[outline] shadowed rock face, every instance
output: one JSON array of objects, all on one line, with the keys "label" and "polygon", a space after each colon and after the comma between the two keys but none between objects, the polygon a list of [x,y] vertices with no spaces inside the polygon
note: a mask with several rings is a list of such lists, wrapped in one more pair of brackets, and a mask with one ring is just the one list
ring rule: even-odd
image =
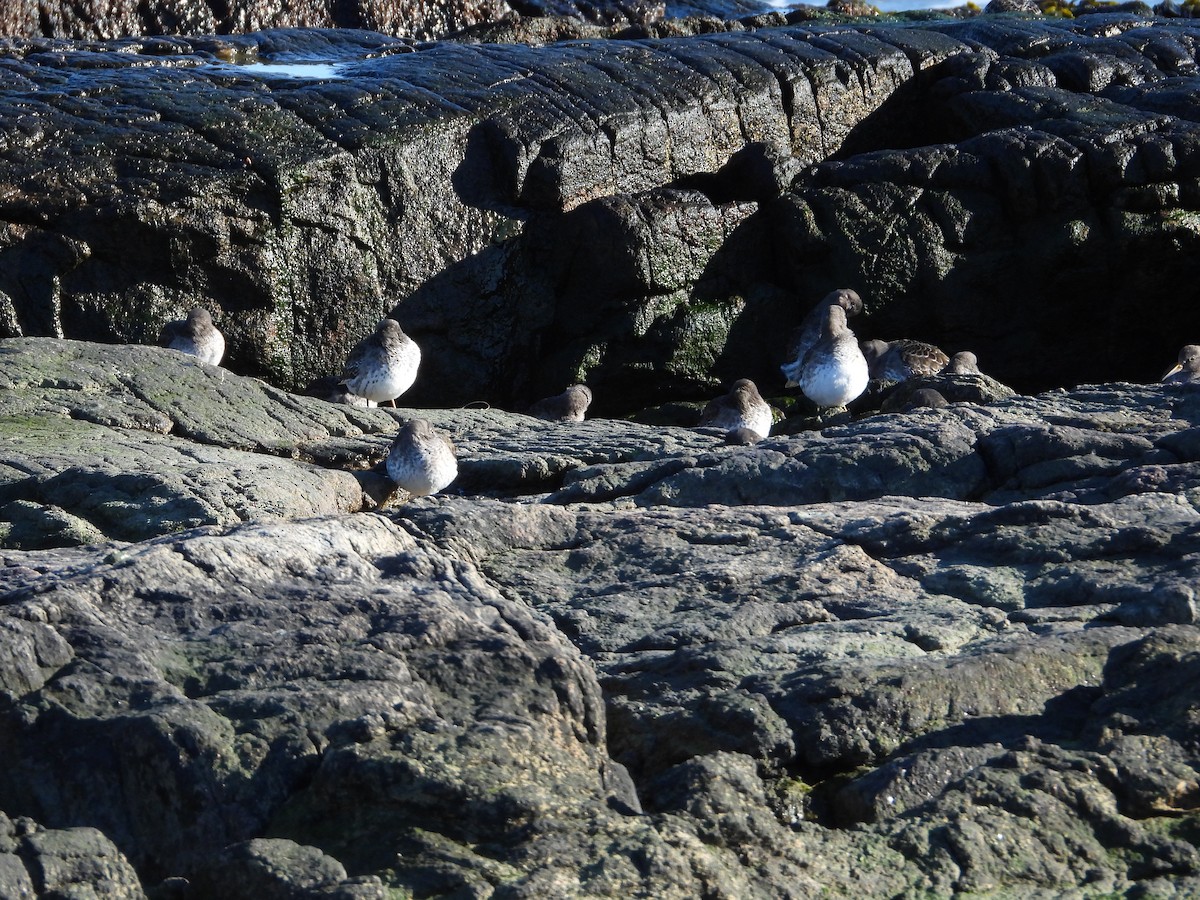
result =
[{"label": "shadowed rock face", "polygon": [[[411,402],[452,406],[475,400],[520,407],[578,381],[595,386],[598,415],[711,392],[718,384],[749,376],[770,396],[788,332],[831,287],[853,286],[865,299],[860,338],[907,336],[977,353],[991,375],[1020,389],[1162,375],[1164,350],[1200,323],[1190,287],[1196,280],[1194,23],[1109,14],[1068,22],[992,18],[893,25],[764,28],[683,38],[545,46],[417,44],[363,32],[269,32],[224,39],[161,38],[89,45],[37,40],[7,41],[0,120],[11,123],[0,161],[0,328],[4,333],[145,342],[198,301],[210,306],[229,341],[229,367],[293,386],[336,370],[349,348],[384,314],[393,314],[428,353]],[[342,68],[294,78],[242,62],[280,62],[291,54],[339,63]]]},{"label": "shadowed rock face", "polygon": [[263,897],[424,895],[746,897],[1103,891],[1193,892],[1200,884],[1196,833],[1200,543],[1200,391],[1192,386],[1114,384],[859,418],[842,425],[732,447],[718,434],[599,418],[559,424],[498,410],[420,410],[457,444],[461,474],[450,494],[378,510],[379,463],[407,410],[361,409],[297,397],[166,349],[14,338],[0,343],[0,746],[0,894],[88,887],[103,896]]}]

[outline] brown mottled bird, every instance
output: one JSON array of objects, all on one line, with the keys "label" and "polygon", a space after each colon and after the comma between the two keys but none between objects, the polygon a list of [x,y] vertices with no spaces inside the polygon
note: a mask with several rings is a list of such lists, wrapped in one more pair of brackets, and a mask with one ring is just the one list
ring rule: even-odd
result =
[{"label": "brown mottled bird", "polygon": [[586,385],[576,384],[569,387],[561,394],[537,401],[530,408],[528,414],[540,419],[559,422],[584,422],[586,412],[593,398],[592,391]]},{"label": "brown mottled bird", "polygon": [[788,361],[780,367],[787,381],[786,387],[794,387],[799,385],[805,355],[821,338],[826,308],[836,305],[843,309],[848,318],[862,313],[863,303],[859,295],[853,289],[843,288],[829,293],[810,310],[800,326],[793,331],[790,337],[786,357]]},{"label": "brown mottled bird", "polygon": [[225,338],[215,326],[208,310],[201,307],[194,307],[190,312],[187,319],[168,322],[162,330],[159,341],[160,345],[197,357],[200,361],[212,365],[219,365],[225,351]]},{"label": "brown mottled bird", "polygon": [[405,424],[394,441],[386,461],[387,472],[394,482],[414,496],[424,496],[438,492],[454,481],[458,473],[455,448],[452,442],[424,419],[414,419]]},{"label": "brown mottled bird", "polygon": [[385,317],[379,323],[374,333],[360,341],[349,354],[339,380],[351,393],[375,403],[390,401],[395,407],[395,399],[409,389],[415,381],[421,358],[419,346],[404,333],[397,321]]},{"label": "brown mottled bird", "polygon": [[729,431],[748,429],[763,437],[768,436],[773,422],[771,408],[761,396],[754,382],[748,379],[740,379],[734,383],[730,392],[709,402],[702,413],[699,426],[719,428]]},{"label": "brown mottled bird", "polygon": [[862,341],[861,349],[867,361],[871,379],[892,382],[900,382],[913,377],[936,374],[942,371],[950,361],[947,355],[934,345],[919,341],[902,339],[889,342],[878,340]]},{"label": "brown mottled bird", "polygon": [[1167,383],[1182,383],[1187,384],[1200,383],[1200,345],[1186,345],[1180,351],[1177,364],[1165,374],[1161,381]]}]

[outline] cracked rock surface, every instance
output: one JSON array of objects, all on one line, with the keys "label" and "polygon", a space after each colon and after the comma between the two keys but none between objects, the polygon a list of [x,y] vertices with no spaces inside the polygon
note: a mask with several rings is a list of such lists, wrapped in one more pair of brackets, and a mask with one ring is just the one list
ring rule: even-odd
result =
[{"label": "cracked rock surface", "polygon": [[[158,348],[13,338],[0,344],[0,467],[6,524],[0,556],[0,744],[0,887],[5,893],[87,890],[114,896],[542,896],[751,897],[977,895],[1185,896],[1199,889],[1197,735],[1200,391],[1184,386],[1109,384],[908,413],[879,413],[738,448],[711,431],[600,418],[558,425],[500,410],[419,410],[457,442],[463,476],[447,494],[379,507],[378,463],[407,410],[364,410],[296,396]],[[129,489],[121,462],[136,464],[153,489]],[[321,485],[350,506],[320,508]]]}]

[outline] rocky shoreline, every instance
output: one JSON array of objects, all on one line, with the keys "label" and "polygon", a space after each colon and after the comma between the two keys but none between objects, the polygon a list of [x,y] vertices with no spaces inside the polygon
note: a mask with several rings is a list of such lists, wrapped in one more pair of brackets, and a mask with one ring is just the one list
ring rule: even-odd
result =
[{"label": "rocky shoreline", "polygon": [[[1154,383],[1200,326],[1200,118],[1195,109],[1200,28],[1127,10],[1050,21],[1004,16],[883,23],[756,21],[601,39],[526,46],[485,42],[513,23],[436,44],[351,29],[85,42],[13,37],[0,43],[0,745],[0,895],[167,898],[620,897],[1186,897],[1200,894],[1200,629],[1200,387]],[[989,376],[934,376],[950,405],[899,412],[901,395],[871,397],[823,420],[779,387],[785,336],[821,295],[850,284],[864,297],[861,337],[912,337],[975,351]],[[383,314],[395,314],[423,349],[417,383],[398,410],[333,405],[299,391],[334,370]],[[457,445],[459,476],[447,492],[403,503],[379,467],[402,420],[419,414]],[[703,403],[743,376],[788,415],[763,442],[739,447],[694,424]],[[206,302],[229,341],[224,369],[151,345],[163,322]],[[596,394],[586,422],[550,423],[511,411],[584,380]]]}]

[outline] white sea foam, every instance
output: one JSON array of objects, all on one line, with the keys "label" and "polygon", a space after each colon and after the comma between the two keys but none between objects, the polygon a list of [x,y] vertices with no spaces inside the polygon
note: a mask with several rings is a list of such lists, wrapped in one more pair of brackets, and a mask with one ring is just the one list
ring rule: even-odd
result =
[{"label": "white sea foam", "polygon": [[338,63],[314,62],[270,63],[258,62],[241,64],[230,64],[235,68],[243,70],[248,74],[261,77],[276,76],[317,79],[338,78],[343,77],[339,71],[342,64]]}]

